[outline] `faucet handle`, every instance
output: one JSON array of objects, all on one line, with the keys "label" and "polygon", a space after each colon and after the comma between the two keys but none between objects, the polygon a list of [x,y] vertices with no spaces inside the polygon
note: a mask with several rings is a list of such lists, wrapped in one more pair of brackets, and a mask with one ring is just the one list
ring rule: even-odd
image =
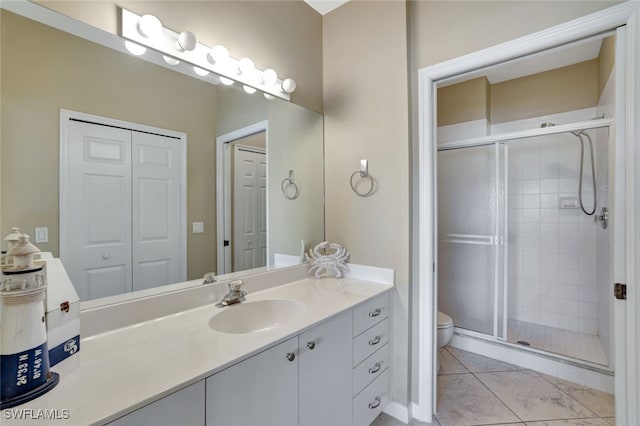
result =
[{"label": "faucet handle", "polygon": [[240,292],[244,283],[242,280],[233,280],[228,283],[228,287],[230,291],[236,292]]}]

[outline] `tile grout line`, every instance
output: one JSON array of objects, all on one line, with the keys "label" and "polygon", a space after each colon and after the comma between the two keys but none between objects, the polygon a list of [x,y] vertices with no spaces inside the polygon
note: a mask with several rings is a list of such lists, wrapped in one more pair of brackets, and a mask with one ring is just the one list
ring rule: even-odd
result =
[{"label": "tile grout line", "polygon": [[[455,375],[470,374],[475,378],[511,412],[523,423],[527,422],[522,419],[496,394],[475,374],[478,373],[501,373],[508,372],[529,371],[553,386],[558,391],[580,406],[584,408],[594,416],[590,417],[570,418],[553,419],[533,420],[531,421],[544,421],[594,419],[600,419],[604,421],[605,417],[602,417],[588,407],[578,401],[570,395],[561,389],[555,384],[536,371],[528,369],[516,370],[501,370],[478,372],[474,372],[472,371],[446,347],[442,348],[447,351],[450,355],[466,369],[468,370],[468,373],[463,373],[441,374],[442,375]],[[505,424],[510,424],[508,423],[490,423],[492,424],[480,425],[476,426],[485,426]],[[477,354],[470,352],[475,355],[482,356],[482,355]],[[485,357],[491,359],[493,358]]]},{"label": "tile grout line", "polygon": [[[476,375],[473,371],[471,373],[488,391],[493,395],[512,413],[520,420],[520,422],[524,423],[525,422],[516,412],[506,403],[494,392],[478,377]],[[495,371],[498,372],[502,372],[500,371]],[[495,372],[490,372],[493,373]]]},{"label": "tile grout line", "polygon": [[[510,411],[519,419],[524,423],[526,422],[518,416],[507,403],[506,403],[487,386],[475,373],[496,373],[524,371],[529,371],[533,373],[538,377],[550,384],[561,393],[580,406],[584,408],[595,416],[590,417],[559,419],[533,420],[534,421],[544,421],[567,420],[592,419],[596,418],[604,421],[604,417],[601,417],[588,407],[578,401],[558,387],[556,384],[548,380],[537,372],[533,370],[526,369],[520,370],[502,370],[478,372],[471,371],[467,366],[445,347],[445,350],[450,353],[452,357],[467,369],[471,375],[472,375],[486,388]],[[466,373],[457,373],[460,374],[468,374]]]},{"label": "tile grout line", "polygon": [[548,380],[543,376],[537,372],[530,370],[534,373],[539,377],[546,381],[563,394],[567,396],[569,398],[574,401],[579,405],[586,409],[590,412],[596,416],[588,418],[603,418],[597,413],[578,401],[566,392],[565,392],[554,383],[549,380]]},{"label": "tile grout line", "polygon": [[524,423],[524,420],[522,419],[503,401],[481,380],[476,376],[474,372],[473,372],[453,354],[447,350],[459,363],[469,370],[469,374],[470,374],[479,382],[501,403],[518,419],[522,422]]}]

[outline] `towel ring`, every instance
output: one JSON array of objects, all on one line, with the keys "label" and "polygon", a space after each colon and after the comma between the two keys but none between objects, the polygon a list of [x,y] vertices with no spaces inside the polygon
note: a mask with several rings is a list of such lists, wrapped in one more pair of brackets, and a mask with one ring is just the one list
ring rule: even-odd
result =
[{"label": "towel ring", "polygon": [[[361,160],[360,165],[360,169],[353,172],[350,178],[350,185],[352,190],[359,196],[364,197],[370,195],[374,188],[374,181],[372,177],[368,172],[368,160],[364,159],[366,160]],[[359,192],[356,188],[354,184],[354,177],[358,174],[360,178],[364,178],[369,180],[369,189],[365,192]]]},{"label": "towel ring", "polygon": [[[298,198],[300,192],[298,185],[295,180],[293,170],[289,170],[289,177],[283,179],[281,185],[281,189],[283,194],[286,199],[293,200]],[[294,192],[292,196],[290,191],[290,187],[294,187]]]}]

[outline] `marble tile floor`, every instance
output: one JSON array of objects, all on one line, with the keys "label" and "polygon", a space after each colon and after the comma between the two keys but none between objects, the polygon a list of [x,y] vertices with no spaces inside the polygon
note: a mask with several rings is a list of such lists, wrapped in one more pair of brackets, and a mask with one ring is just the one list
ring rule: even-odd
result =
[{"label": "marble tile floor", "polygon": [[[450,347],[441,349],[440,362],[441,366],[438,378],[438,409],[432,425],[443,426],[471,426],[490,425],[513,426],[606,426],[615,425],[613,395],[475,354]],[[374,421],[373,426],[403,426],[403,423],[383,413]],[[409,424],[413,426],[428,426],[428,423],[414,421]]]}]

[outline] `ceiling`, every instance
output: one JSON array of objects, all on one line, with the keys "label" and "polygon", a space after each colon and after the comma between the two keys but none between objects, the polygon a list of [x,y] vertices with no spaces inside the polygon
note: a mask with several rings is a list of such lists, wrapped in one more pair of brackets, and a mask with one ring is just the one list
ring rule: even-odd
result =
[{"label": "ceiling", "polygon": [[324,15],[339,7],[350,0],[303,0],[319,13],[322,15]]}]

